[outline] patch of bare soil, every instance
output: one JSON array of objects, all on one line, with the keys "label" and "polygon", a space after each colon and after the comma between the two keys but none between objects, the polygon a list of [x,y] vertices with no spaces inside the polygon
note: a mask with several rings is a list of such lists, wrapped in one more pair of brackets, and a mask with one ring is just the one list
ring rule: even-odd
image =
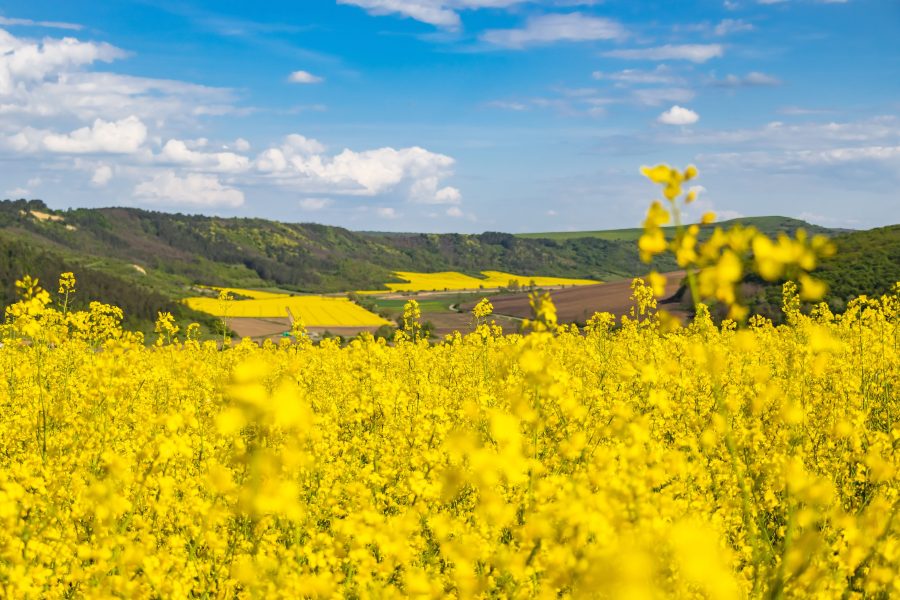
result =
[{"label": "patch of bare soil", "polygon": [[[629,312],[634,303],[631,299],[631,279],[588,286],[582,286],[550,291],[551,297],[557,309],[559,323],[584,323],[596,312],[610,312],[618,317]],[[522,319],[531,317],[531,310],[527,293],[499,296],[490,298],[496,314]],[[679,290],[684,273],[680,271],[667,274],[667,282],[663,298],[669,298]],[[681,308],[678,302],[671,307],[660,306],[677,314]],[[476,304],[471,302],[460,307],[467,312]]]},{"label": "patch of bare soil", "polygon": [[279,336],[284,332],[290,330],[290,321],[286,318],[228,318],[227,323],[230,329],[234,331],[238,338],[249,337],[254,339],[275,336]]}]

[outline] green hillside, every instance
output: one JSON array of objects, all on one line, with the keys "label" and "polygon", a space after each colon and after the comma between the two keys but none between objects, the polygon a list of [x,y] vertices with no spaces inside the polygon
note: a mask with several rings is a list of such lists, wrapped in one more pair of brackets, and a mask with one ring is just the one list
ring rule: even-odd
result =
[{"label": "green hillside", "polygon": [[[701,239],[705,238],[717,227],[728,228],[739,223],[745,226],[754,226],[762,232],[770,236],[776,235],[780,232],[791,233],[802,227],[810,233],[832,234],[836,231],[799,220],[787,217],[775,216],[764,216],[760,217],[747,217],[722,221],[709,225],[701,226]],[[591,231],[559,232],[528,233],[516,234],[519,238],[530,239],[542,239],[565,240],[588,238],[602,239],[606,240],[636,242],[643,231],[640,227],[639,228],[618,229]],[[675,226],[662,228],[670,235],[674,234]]]},{"label": "green hillside", "polygon": [[828,299],[831,304],[840,308],[845,301],[862,294],[876,296],[889,292],[894,283],[900,282],[900,224],[838,236],[834,239],[837,249],[836,255],[823,261],[816,274],[829,285]]},{"label": "green hillside", "polygon": [[[152,288],[169,297],[183,296],[193,283],[256,287],[278,286],[295,291],[336,292],[357,289],[375,289],[391,279],[393,270],[431,271],[456,270],[471,273],[492,269],[535,275],[576,277],[603,280],[645,273],[648,267],[640,262],[634,243],[594,238],[568,240],[522,239],[506,233],[462,234],[359,234],[342,228],[311,224],[290,224],[258,219],[230,219],[155,212],[126,208],[90,209],[52,211],[39,201],[0,202],[0,239],[14,240],[83,266]],[[670,262],[660,262],[659,269],[675,268]]]},{"label": "green hillside", "polygon": [[[833,238],[836,248],[836,255],[821,260],[814,274],[829,286],[825,299],[833,310],[840,312],[845,308],[847,301],[861,295],[876,297],[891,291],[894,284],[900,281],[900,224],[886,227],[841,234]],[[752,284],[753,294],[747,299],[751,313],[764,315],[780,323],[782,318],[782,282],[769,283],[756,276],[749,276],[746,281]]]},{"label": "green hillside", "polygon": [[[643,275],[650,269],[673,270],[677,267],[669,256],[650,266],[640,262],[635,241],[639,230],[617,230],[578,235],[569,233],[522,236],[492,232],[474,235],[359,232],[311,223],[292,224],[258,219],[223,218],[155,212],[131,208],[80,209],[54,212],[39,200],[0,201],[0,301],[4,306],[14,299],[13,281],[25,273],[36,275],[51,289],[59,272],[72,269],[79,279],[79,302],[97,299],[121,305],[131,320],[147,328],[159,310],[170,310],[187,319],[200,317],[189,313],[176,301],[195,293],[191,288],[197,284],[279,289],[302,292],[342,292],[361,289],[378,289],[391,280],[393,270],[428,271],[454,270],[474,274],[484,270],[502,270],[521,274],[609,280]],[[837,238],[846,248],[846,257],[824,272],[839,297],[855,294],[853,273],[864,274],[861,291],[875,289],[898,263],[895,251],[888,251],[881,260],[862,260],[879,254],[872,247],[895,242],[897,228],[872,231],[863,243],[857,233]],[[797,220],[778,217],[743,219],[771,235],[780,231],[792,233],[801,226],[812,232],[832,232]]]}]

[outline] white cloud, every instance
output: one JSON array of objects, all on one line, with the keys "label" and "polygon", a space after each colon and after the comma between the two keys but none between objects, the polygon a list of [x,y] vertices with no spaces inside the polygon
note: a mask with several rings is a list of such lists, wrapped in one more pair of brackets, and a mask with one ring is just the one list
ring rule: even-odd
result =
[{"label": "white cloud", "polygon": [[159,162],[203,168],[219,172],[235,173],[247,170],[250,166],[250,161],[247,157],[230,152],[200,152],[190,149],[184,141],[170,138],[165,144],[157,158]]},{"label": "white cloud", "polygon": [[324,209],[331,204],[331,200],[323,198],[305,198],[300,200],[298,204],[301,209],[309,211],[316,211]]},{"label": "white cloud", "polygon": [[789,124],[779,121],[774,121],[754,129],[739,129],[708,131],[692,131],[686,130],[670,136],[669,140],[676,143],[707,146],[724,145],[730,147],[745,145],[757,148],[766,147],[790,150],[828,149],[838,147],[849,147],[854,145],[864,147],[900,145],[900,118],[892,115],[887,115],[859,121],[841,122],[809,122]]},{"label": "white cloud", "polygon": [[105,187],[112,178],[113,174],[112,168],[108,165],[100,165],[95,169],[91,179],[92,184],[98,187]]},{"label": "white cloud", "polygon": [[516,29],[498,29],[485,31],[480,37],[484,41],[496,45],[516,49],[520,49],[532,44],[543,44],[561,41],[582,41],[619,39],[625,36],[625,29],[618,23],[609,19],[587,16],[579,13],[553,14],[532,17],[528,19],[524,28]]},{"label": "white cloud", "polygon": [[439,176],[428,176],[417,180],[411,185],[410,189],[409,196],[413,201],[425,204],[448,204],[455,205],[460,203],[462,198],[461,192],[457,188],[449,186],[443,188],[439,187]]},{"label": "white cloud", "polygon": [[893,146],[876,146],[842,147],[820,150],[799,150],[782,152],[777,157],[773,155],[765,156],[761,153],[756,153],[752,156],[751,161],[760,164],[771,162],[778,162],[784,165],[835,165],[844,163],[878,161],[876,162],[895,161],[900,162],[900,145]]},{"label": "white cloud", "polygon": [[427,0],[337,0],[339,4],[350,4],[364,8],[372,15],[385,15],[395,13],[426,23],[440,27],[455,28],[459,26],[460,19],[457,13],[440,3]]},{"label": "white cloud", "polygon": [[[134,197],[145,202],[235,207],[244,203],[244,186],[281,186],[315,199],[322,195],[388,196],[418,203],[455,206],[462,202],[462,192],[448,183],[455,162],[451,157],[416,147],[329,151],[320,141],[295,134],[286,136],[279,145],[262,146],[253,159],[246,155],[252,145],[242,137],[224,146],[201,136],[201,116],[239,114],[231,90],[175,81],[91,71],[98,63],[124,57],[125,52],[108,44],[78,41],[72,38],[33,40],[20,38],[0,29],[0,151],[31,154],[38,161],[53,161],[47,167],[89,180],[98,189],[114,183],[133,186]],[[306,202],[308,210],[318,205]]]},{"label": "white cloud", "polygon": [[834,111],[827,109],[817,109],[794,106],[786,106],[778,109],[778,113],[783,115],[792,116],[823,115],[833,113]]},{"label": "white cloud", "polygon": [[20,115],[30,118],[49,118],[70,116],[83,120],[99,118],[123,118],[133,114],[149,121],[162,124],[169,121],[192,122],[202,116],[232,114],[240,111],[233,106],[232,92],[228,89],[211,87],[176,81],[146,78],[100,72],[58,72],[44,80],[33,82],[18,82],[13,92],[5,96],[0,95],[0,115]]},{"label": "white cloud", "polygon": [[83,42],[73,38],[46,38],[41,41],[20,38],[0,29],[0,115],[10,118],[25,117],[19,124],[37,127],[36,119],[74,117],[82,122],[95,119],[115,120],[135,115],[149,122],[162,123],[169,119],[183,121],[203,116],[235,112],[231,90],[168,80],[137,77],[101,72],[84,71],[95,63],[110,62],[126,56],[125,51],[105,43]]},{"label": "white cloud", "polygon": [[682,78],[675,76],[669,67],[663,64],[657,66],[654,70],[626,69],[618,72],[606,73],[599,71],[594,71],[591,76],[597,80],[605,80],[612,81],[621,86],[639,85],[650,84],[648,85],[661,84],[677,84],[683,82]]},{"label": "white cloud", "polygon": [[392,219],[396,218],[399,216],[396,210],[392,207],[376,207],[375,211],[377,215],[383,218]]},{"label": "white cloud", "polygon": [[724,55],[724,47],[720,44],[686,44],[676,45],[668,44],[662,46],[638,49],[624,49],[607,52],[603,54],[608,57],[635,60],[685,60],[697,63],[703,63],[707,61]]},{"label": "white cloud", "polygon": [[54,21],[35,21],[30,19],[16,18],[12,18],[0,16],[0,26],[26,26],[35,27],[52,28],[77,31],[83,29],[82,25],[78,24]]},{"label": "white cloud", "polygon": [[774,122],[756,129],[742,129],[719,131],[697,131],[683,130],[669,137],[671,142],[703,146],[705,151],[697,156],[697,161],[711,168],[730,168],[753,171],[764,171],[768,177],[773,173],[812,174],[832,177],[841,170],[840,178],[853,177],[857,181],[893,181],[900,170],[900,119],[893,116],[884,116],[865,120],[845,122],[807,122],[792,124]]},{"label": "white cloud", "polygon": [[528,105],[522,102],[508,101],[501,101],[492,101],[487,103],[486,106],[490,108],[494,108],[504,110],[516,111],[519,112],[528,110]]},{"label": "white cloud", "polygon": [[450,206],[445,212],[446,215],[455,218],[459,218],[464,216],[463,211],[457,206]]},{"label": "white cloud", "polygon": [[438,190],[434,196],[435,203],[444,204],[460,204],[462,196],[460,190],[454,187],[447,186]]},{"label": "white cloud", "polygon": [[734,88],[747,87],[771,87],[780,85],[782,81],[775,77],[761,72],[751,72],[742,77],[732,74],[730,74],[720,80],[714,79],[710,81],[711,85],[718,87]]},{"label": "white cloud", "polygon": [[154,203],[208,207],[222,206],[235,207],[243,205],[244,201],[244,194],[240,190],[222,185],[217,176],[193,173],[183,177],[179,177],[172,171],[166,171],[155,176],[152,180],[139,183],[134,189],[134,196],[139,199]]},{"label": "white cloud", "polygon": [[722,19],[713,29],[713,33],[718,36],[724,36],[735,33],[750,31],[755,29],[753,25],[741,19]]},{"label": "white cloud", "polygon": [[81,154],[96,153],[125,154],[135,153],[140,149],[147,137],[147,127],[134,115],[118,121],[110,122],[97,118],[91,127],[83,127],[75,130],[68,134],[47,133],[41,141],[42,148],[48,151],[56,153]]},{"label": "white cloud", "polygon": [[324,78],[314,75],[306,70],[298,70],[291,73],[288,78],[288,81],[292,83],[307,84],[315,84],[323,82]]},{"label": "white cloud", "polygon": [[[346,4],[358,6],[367,10],[370,14],[379,16],[392,14],[396,14],[442,28],[455,29],[459,27],[461,22],[459,15],[459,10],[470,9],[493,8],[504,8],[523,3],[530,0],[337,0],[338,4]],[[568,6],[580,4],[593,4],[592,0],[570,0],[558,4]]]},{"label": "white cloud", "polygon": [[74,38],[69,37],[58,39],[48,38],[40,42],[15,37],[4,30],[0,29],[0,97],[12,94],[20,83],[37,82],[51,74],[91,64],[98,61],[109,62],[125,55],[124,51],[105,43],[81,42]]},{"label": "white cloud", "polygon": [[640,104],[648,106],[657,106],[671,102],[687,102],[693,99],[695,94],[692,90],[685,88],[645,88],[643,89],[637,89],[632,92],[633,99]]},{"label": "white cloud", "polygon": [[303,155],[320,154],[325,152],[326,148],[322,143],[317,140],[297,134],[290,134],[285,137],[283,148],[291,154],[305,154]]},{"label": "white cloud", "polygon": [[659,123],[670,125],[688,125],[696,123],[699,119],[699,115],[695,112],[689,109],[674,104],[669,110],[662,113],[657,119]]},{"label": "white cloud", "polygon": [[437,204],[459,202],[461,194],[454,188],[440,186],[441,180],[449,176],[455,161],[449,156],[433,153],[419,147],[396,149],[388,147],[358,152],[347,148],[333,156],[326,155],[324,146],[317,141],[298,135],[287,136],[281,146],[267,149],[256,158],[255,165],[258,171],[284,185],[312,193],[321,192],[372,196],[404,188],[409,198],[416,202]]},{"label": "white cloud", "polygon": [[29,189],[22,187],[17,187],[6,191],[7,198],[15,199],[24,198],[30,195],[31,191]]}]

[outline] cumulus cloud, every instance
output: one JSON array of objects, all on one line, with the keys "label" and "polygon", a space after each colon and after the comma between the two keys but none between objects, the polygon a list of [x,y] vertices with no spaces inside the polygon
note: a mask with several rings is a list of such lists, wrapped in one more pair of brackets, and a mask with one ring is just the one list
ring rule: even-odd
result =
[{"label": "cumulus cloud", "polygon": [[166,171],[155,176],[151,180],[139,183],[134,189],[134,196],[139,199],[154,203],[173,205],[184,205],[204,207],[215,207],[219,206],[236,207],[243,205],[244,201],[244,195],[242,191],[222,184],[216,176],[193,173],[183,177],[179,177],[172,171]]},{"label": "cumulus cloud", "polygon": [[247,170],[250,166],[250,161],[247,157],[230,152],[202,152],[191,149],[185,141],[175,139],[171,139],[166,142],[157,158],[158,161],[171,164],[203,168],[214,171],[234,173]]},{"label": "cumulus cloud", "polygon": [[69,37],[58,39],[48,38],[39,43],[16,37],[4,30],[0,30],[0,96],[8,95],[15,91],[18,84],[41,81],[51,74],[86,65],[99,61],[110,62],[126,55],[123,51],[106,43],[82,42],[74,38]]},{"label": "cumulus cloud", "polygon": [[[237,207],[244,203],[243,187],[274,184],[302,193],[305,210],[317,209],[321,195],[391,196],[417,203],[456,206],[462,202],[462,192],[446,182],[453,175],[454,158],[418,147],[329,150],[319,141],[295,133],[249,157],[250,143],[242,137],[226,145],[200,137],[192,139],[177,134],[184,131],[201,131],[200,118],[207,115],[239,114],[230,89],[206,87],[179,81],[128,76],[90,70],[98,64],[125,56],[125,52],[108,44],[80,41],[73,38],[33,40],[17,37],[0,28],[0,150],[29,154],[37,160],[52,159],[54,169],[68,169],[101,189],[114,180],[131,183],[136,200],[160,204]],[[118,155],[114,163],[108,155]]]},{"label": "cumulus cloud", "polygon": [[696,123],[699,119],[699,115],[695,112],[689,109],[676,105],[659,115],[657,122],[669,125],[688,125]]},{"label": "cumulus cloud", "polygon": [[323,82],[324,78],[315,75],[305,70],[298,70],[291,73],[288,77],[288,81],[292,83],[307,84],[314,84]]},{"label": "cumulus cloud", "polygon": [[391,207],[376,207],[375,211],[377,215],[383,218],[389,219],[393,219],[399,216],[395,208]]},{"label": "cumulus cloud", "polygon": [[143,144],[147,137],[147,129],[141,120],[133,115],[119,121],[109,122],[97,118],[91,127],[83,127],[75,130],[68,134],[46,134],[41,141],[42,148],[48,151],[56,153],[81,154],[97,154],[101,153],[118,154],[129,154],[137,152]]},{"label": "cumulus cloud", "polygon": [[724,47],[720,44],[667,44],[662,46],[636,49],[624,49],[609,51],[603,54],[608,57],[633,60],[685,60],[697,63],[702,63],[724,55]]},{"label": "cumulus cloud", "polygon": [[464,216],[463,211],[457,206],[450,206],[445,212],[446,215],[455,218],[459,218]]},{"label": "cumulus cloud", "polygon": [[446,204],[459,202],[462,194],[455,188],[440,185],[441,181],[450,175],[455,161],[449,156],[433,153],[419,147],[395,149],[387,147],[363,151],[344,150],[333,156],[325,154],[325,147],[316,140],[297,135],[286,136],[282,145],[264,150],[255,161],[256,170],[284,185],[310,192],[322,191],[342,194],[372,196],[404,188],[410,200],[422,203]]},{"label": "cumulus cloud", "polygon": [[569,14],[550,14],[528,18],[523,28],[515,29],[502,29],[488,30],[480,36],[483,41],[496,45],[516,49],[520,49],[532,44],[544,44],[562,41],[574,42],[583,41],[620,39],[625,36],[625,29],[618,22],[608,19],[589,16],[578,13]]},{"label": "cumulus cloud", "polygon": [[105,187],[112,178],[113,174],[112,168],[108,165],[100,165],[95,169],[90,182],[95,186],[100,187]]},{"label": "cumulus cloud", "polygon": [[0,28],[0,116],[23,117],[23,123],[35,127],[35,119],[74,117],[83,121],[98,118],[114,120],[134,115],[147,121],[163,122],[169,119],[184,121],[207,115],[227,114],[236,111],[231,90],[169,80],[138,77],[85,70],[98,63],[107,63],[126,56],[126,52],[109,44],[80,41],[74,38],[48,38],[38,41],[17,37]]}]

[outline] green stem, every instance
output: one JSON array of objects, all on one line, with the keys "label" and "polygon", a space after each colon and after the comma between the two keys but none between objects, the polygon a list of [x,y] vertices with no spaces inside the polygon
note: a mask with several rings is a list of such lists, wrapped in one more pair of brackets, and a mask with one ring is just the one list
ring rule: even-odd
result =
[{"label": "green stem", "polygon": [[[696,279],[696,275],[690,266],[685,266],[686,273],[691,294],[692,303],[694,304],[695,315],[699,307],[699,302],[698,287]],[[676,201],[672,201],[673,212],[676,228],[676,240],[684,236],[684,227],[681,216],[681,211]]]}]

